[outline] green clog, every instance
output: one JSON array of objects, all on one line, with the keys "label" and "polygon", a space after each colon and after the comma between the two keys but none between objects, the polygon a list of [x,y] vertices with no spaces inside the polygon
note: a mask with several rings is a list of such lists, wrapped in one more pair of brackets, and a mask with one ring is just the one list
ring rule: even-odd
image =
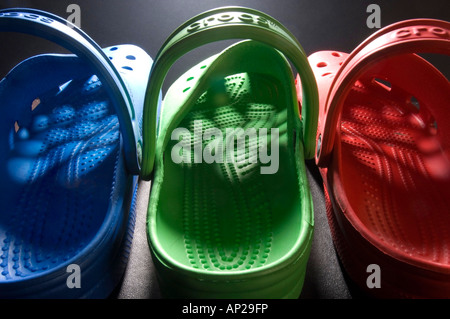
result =
[{"label": "green clog", "polygon": [[[180,298],[298,298],[301,292],[311,245],[314,225],[313,208],[304,160],[314,156],[318,109],[318,95],[315,79],[303,50],[292,34],[273,18],[255,10],[237,7],[224,7],[200,14],[179,27],[168,39],[156,57],[148,85],[144,111],[144,136],[142,177],[147,180],[153,176],[147,223],[148,240],[164,297]],[[160,113],[157,109],[158,92],[171,65],[181,56],[194,48],[213,41],[238,38],[247,40],[238,43],[194,66],[174,83],[167,92]],[[303,103],[300,117],[293,74],[286,55],[301,75],[303,90]]]}]

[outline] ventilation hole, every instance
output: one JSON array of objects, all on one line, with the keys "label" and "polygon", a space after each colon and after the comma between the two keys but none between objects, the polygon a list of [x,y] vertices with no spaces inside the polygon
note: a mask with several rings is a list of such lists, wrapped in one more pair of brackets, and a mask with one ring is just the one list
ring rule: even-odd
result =
[{"label": "ventilation hole", "polygon": [[339,63],[340,67],[343,63],[343,61],[342,61]]},{"label": "ventilation hole", "polygon": [[436,121],[435,121],[430,125],[433,127],[437,130],[438,126]]},{"label": "ventilation hole", "polygon": [[335,57],[340,57],[341,55],[337,52],[332,52],[331,55]]},{"label": "ventilation hole", "polygon": [[328,75],[329,75],[333,74],[331,72],[327,72],[327,73],[322,74],[322,77],[324,77]]},{"label": "ventilation hole", "polygon": [[20,127],[17,121],[16,121],[14,125],[15,133],[17,133],[19,131]]},{"label": "ventilation hole", "polygon": [[327,65],[327,63],[323,62],[319,62],[317,65],[317,67],[321,67],[320,68],[328,66]]},{"label": "ventilation hole", "polygon": [[204,69],[208,66],[206,65],[202,66],[201,65],[200,69]]},{"label": "ventilation hole", "polygon": [[391,83],[388,81],[382,79],[376,78],[374,78],[373,81],[373,83],[375,83],[379,85],[383,88],[387,90],[388,91],[390,91],[392,87]]},{"label": "ventilation hole", "polygon": [[33,100],[31,107],[31,111],[34,111],[36,108],[41,102],[39,98],[35,98],[37,99]]},{"label": "ventilation hole", "polygon": [[437,133],[438,126],[436,121],[432,121],[434,122],[431,122],[429,127],[429,131],[431,135],[436,135]]},{"label": "ventilation hole", "polygon": [[189,81],[190,81],[194,79],[194,77],[190,77],[186,80]]},{"label": "ventilation hole", "polygon": [[186,87],[183,91],[183,93],[189,90],[190,88],[189,86],[187,89]]},{"label": "ventilation hole", "polygon": [[110,56],[109,59],[112,60],[114,58]]},{"label": "ventilation hole", "polygon": [[124,66],[121,68],[132,71],[134,70],[130,67],[128,66]]},{"label": "ventilation hole", "polygon": [[115,51],[119,48],[116,47],[113,47],[109,50],[111,51]]},{"label": "ventilation hole", "polygon": [[126,59],[131,60],[136,60],[136,57],[132,55],[128,55],[127,57],[126,55]]},{"label": "ventilation hole", "polygon": [[418,100],[413,96],[410,99],[411,104],[413,104],[419,112],[420,108],[420,104]]}]

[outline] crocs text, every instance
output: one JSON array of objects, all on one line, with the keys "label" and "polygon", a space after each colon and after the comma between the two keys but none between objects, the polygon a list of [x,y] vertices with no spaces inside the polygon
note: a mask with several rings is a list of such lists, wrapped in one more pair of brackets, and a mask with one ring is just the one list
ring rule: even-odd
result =
[{"label": "crocs text", "polygon": [[431,35],[443,38],[448,38],[448,31],[444,29],[437,27],[416,26],[414,27],[408,28],[404,28],[397,31],[394,34],[395,37],[401,39],[406,38],[412,36],[416,36],[418,37],[427,35]]},{"label": "crocs text", "polygon": [[21,17],[25,18],[29,20],[38,20],[45,23],[53,23],[54,21],[53,19],[46,17],[41,16],[37,14],[26,14],[18,12],[9,12],[5,13],[0,13],[0,17],[4,16],[5,17]]},{"label": "crocs text", "polygon": [[253,24],[269,28],[276,26],[266,18],[251,14],[244,13],[233,15],[229,13],[222,14],[218,14],[193,23],[185,30],[189,33],[194,32],[209,27],[227,24],[230,23],[244,23]]}]

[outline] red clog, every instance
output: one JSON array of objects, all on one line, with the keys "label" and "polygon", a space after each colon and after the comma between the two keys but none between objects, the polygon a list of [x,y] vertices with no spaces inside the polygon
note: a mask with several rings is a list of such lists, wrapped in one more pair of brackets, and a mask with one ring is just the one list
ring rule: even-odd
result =
[{"label": "red clog", "polygon": [[385,298],[450,298],[450,84],[445,76],[417,53],[438,53],[440,58],[450,55],[450,22],[429,19],[416,19],[397,23],[380,30],[367,39],[350,54],[328,51],[314,53],[309,59],[318,83],[320,99],[316,162],[319,166],[324,183],[328,218],[337,252],[348,275],[362,289],[374,297]]}]

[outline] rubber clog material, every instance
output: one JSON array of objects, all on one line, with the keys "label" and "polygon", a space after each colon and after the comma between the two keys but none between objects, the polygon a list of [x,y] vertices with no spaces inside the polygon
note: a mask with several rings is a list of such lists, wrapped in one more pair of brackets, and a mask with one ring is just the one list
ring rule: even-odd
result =
[{"label": "rubber clog material", "polygon": [[[305,74],[304,81],[309,102],[303,105],[313,119],[305,117],[300,121],[292,71],[285,57],[271,45],[259,42],[278,43],[274,37],[279,36],[267,25],[279,26],[278,22],[256,11],[243,8],[221,8],[195,17],[179,28],[166,42],[167,47],[163,47],[157,57],[149,83],[150,96],[154,96],[151,89],[158,90],[162,81],[158,73],[164,58],[163,54],[182,42],[179,46],[200,45],[187,42],[197,35],[206,42],[218,40],[215,36],[206,37],[203,31],[221,30],[218,35],[233,38],[234,34],[227,34],[234,22],[240,38],[251,35],[244,29],[249,28],[257,35],[255,41],[240,42],[194,66],[177,80],[166,93],[162,106],[156,149],[155,169],[148,212],[148,239],[164,296],[179,298],[298,298],[302,289],[313,233],[313,208],[305,167],[304,132],[314,133],[317,119],[317,93],[310,67],[303,58],[304,54],[289,34],[290,47],[283,50],[292,53],[297,69]],[[212,138],[217,144],[209,154],[223,153],[223,160],[227,156],[225,148],[232,146],[235,152],[235,162],[198,160],[196,149],[206,154]],[[239,161],[253,156],[252,150],[264,148],[279,154],[278,163]],[[227,129],[240,130],[253,129],[256,134],[248,136],[245,146],[240,147],[228,142]],[[152,103],[147,100],[144,112],[144,129],[148,129],[154,119]],[[197,21],[207,21],[213,24],[209,30],[199,30]],[[256,32],[259,26],[256,21],[267,21],[264,31]],[[181,128],[187,134],[180,137],[173,132]],[[144,130],[144,153],[148,140]],[[174,154],[182,157],[180,161],[174,160]],[[262,131],[267,132],[267,137],[258,134]],[[261,173],[267,168],[273,172]],[[264,36],[267,30],[270,36]]]},{"label": "rubber clog material", "polygon": [[[0,83],[0,97],[4,111],[1,120],[1,146],[0,235],[1,254],[0,267],[0,297],[5,298],[105,298],[112,292],[123,275],[126,266],[134,230],[135,209],[138,175],[129,172],[123,147],[127,140],[115,108],[118,101],[111,98],[111,91],[118,91],[117,87],[110,88],[85,56],[45,54],[27,59],[15,67]],[[121,45],[93,51],[108,66],[112,66],[108,72],[124,83],[123,91],[130,95],[136,122],[141,117],[146,83],[153,60],[141,49],[132,45]],[[21,32],[32,32],[22,26],[15,28],[13,23],[24,23],[43,33],[37,35],[45,37],[46,33],[39,28],[53,28],[60,31],[60,42],[69,41],[78,43],[70,29],[57,17],[41,11],[26,9],[11,9],[0,12],[1,29],[9,28]],[[77,34],[90,41],[79,29]],[[130,116],[125,108],[125,116]]]},{"label": "rubber clog material", "polygon": [[[450,224],[450,144],[448,120],[449,116],[450,85],[446,77],[427,61],[414,53],[431,53],[450,54],[450,23],[441,21],[424,19],[403,21],[382,29],[364,42],[350,54],[332,51],[317,52],[309,57],[319,86],[320,106],[317,159],[324,182],[328,217],[335,244],[344,267],[352,280],[369,295],[382,298],[450,298],[450,248],[449,244]],[[372,273],[377,268],[381,279],[375,289]]]}]

